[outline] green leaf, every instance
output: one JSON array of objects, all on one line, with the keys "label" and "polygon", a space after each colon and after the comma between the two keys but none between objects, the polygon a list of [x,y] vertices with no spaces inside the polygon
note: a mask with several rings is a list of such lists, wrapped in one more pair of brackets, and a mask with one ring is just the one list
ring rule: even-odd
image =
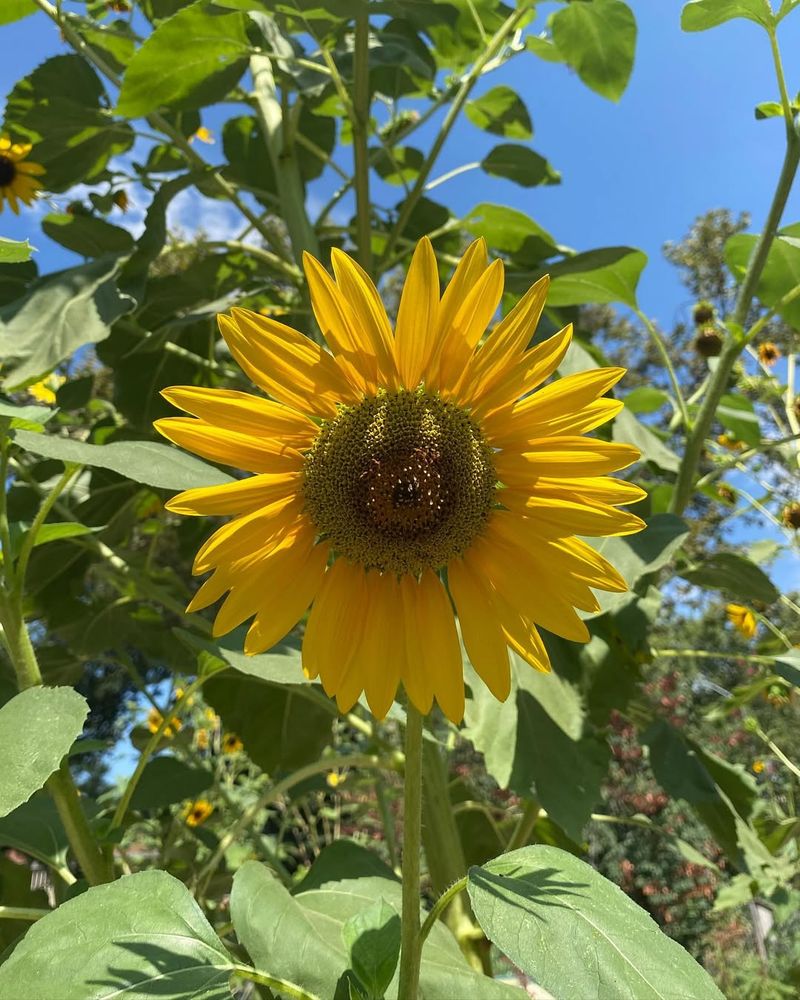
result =
[{"label": "green leaf", "polygon": [[352,840],[339,839],[324,847],[293,892],[300,893],[314,889],[319,889],[329,882],[336,882],[346,879],[357,879],[371,877],[399,881],[397,875],[373,852]]},{"label": "green leaf", "polygon": [[56,997],[62,1000],[110,1000],[122,993],[131,1000],[142,1000],[156,996],[171,1000],[192,997],[198,1000],[230,1000],[229,976],[235,964],[183,883],[163,871],[146,871],[123,877],[113,883],[93,887],[63,904],[32,926],[0,969],[0,995],[45,1000]]},{"label": "green leaf", "polygon": [[502,85],[493,88],[479,98],[467,102],[465,109],[466,116],[474,125],[488,132],[510,138],[526,140],[532,138],[533,128],[527,108],[518,94],[508,86]]},{"label": "green leaf", "polygon": [[30,15],[38,9],[32,0],[4,0],[0,12],[0,26],[14,22]]},{"label": "green leaf", "polygon": [[0,774],[0,817],[6,816],[29,799],[57,769],[77,737],[81,734],[88,711],[88,704],[84,698],[71,688],[63,687],[54,688],[32,687],[20,693],[0,708],[0,760],[4,761]]},{"label": "green leaf", "polygon": [[[266,867],[254,861],[248,861],[235,873],[231,898],[231,917],[237,937],[247,950],[257,968],[269,969],[272,974],[291,981],[327,1000],[347,995],[346,975],[350,965],[348,952],[342,940],[342,929],[346,922],[382,898],[398,915],[401,911],[401,885],[395,880],[373,877],[339,881],[292,896]],[[523,1000],[525,993],[490,980],[467,965],[455,940],[444,924],[437,921],[423,947],[419,993],[427,1000],[452,1000],[457,997],[474,997],[483,1000]],[[387,1000],[397,1000],[397,979],[395,975],[385,994]]]},{"label": "green leaf", "polygon": [[481,167],[487,174],[512,180],[524,187],[560,184],[562,175],[553,168],[544,157],[524,146],[513,144],[502,144],[495,147],[481,162]]},{"label": "green leaf", "polygon": [[775,672],[795,686],[800,687],[800,652],[791,651],[775,657]]},{"label": "green leaf", "polygon": [[613,247],[590,251],[573,256],[548,268],[551,277],[548,304],[555,307],[559,306],[618,302],[636,309],[637,305],[636,291],[641,274],[647,262],[647,256],[641,251],[626,247]]},{"label": "green leaf", "polygon": [[734,597],[746,601],[759,601],[770,605],[779,598],[779,592],[770,579],[754,562],[742,555],[731,552],[720,552],[712,555],[702,562],[680,573],[683,578],[698,586],[724,590]]},{"label": "green leaf", "polygon": [[553,237],[545,230],[526,215],[512,208],[490,203],[480,203],[464,218],[464,227],[475,237],[483,236],[492,247],[498,250],[507,252],[521,263],[528,263],[533,265],[550,256],[557,250]]},{"label": "green leaf", "polygon": [[[0,857],[0,899],[3,905],[8,906],[43,909],[49,908],[45,888],[31,889],[31,869],[28,864],[17,864],[9,856]],[[5,918],[0,920],[0,962],[2,962],[6,948],[11,948],[16,942],[30,927],[30,920],[12,920]]]},{"label": "green leaf", "polygon": [[681,26],[684,31],[693,32],[706,30],[717,26],[727,21],[737,18],[747,19],[766,27],[773,19],[763,0],[691,0],[684,6],[681,17]]},{"label": "green leaf", "polygon": [[300,649],[299,645],[290,638],[280,643],[267,652],[248,656],[243,652],[244,638],[248,627],[243,626],[216,640],[209,640],[179,628],[174,630],[179,639],[192,649],[210,653],[239,672],[263,681],[285,685],[307,685],[309,681],[302,671]]},{"label": "green leaf", "polygon": [[46,865],[56,868],[64,865],[68,847],[68,839],[55,806],[51,798],[45,791],[37,793],[7,816],[0,818],[0,841],[6,847],[14,848],[37,859]]},{"label": "green leaf", "polygon": [[320,704],[310,698],[310,692],[299,686],[284,687],[267,683],[240,673],[226,671],[207,681],[204,687],[204,697],[222,719],[226,730],[235,732],[240,736],[251,759],[266,772],[273,774],[278,770],[292,770],[318,759],[330,741],[335,709],[324,703]]},{"label": "green leaf", "polygon": [[85,257],[99,257],[105,254],[125,254],[130,252],[133,247],[133,238],[127,230],[109,223],[98,217],[88,215],[51,213],[42,220],[42,228],[46,235],[62,246]]},{"label": "green leaf", "polygon": [[[800,230],[792,225],[773,241],[756,288],[756,294],[763,304],[775,309],[781,299],[800,284]],[[738,234],[727,241],[724,252],[725,261],[737,281],[742,281],[758,237],[751,234]],[[778,309],[778,313],[792,327],[800,326],[800,300],[796,300]]]},{"label": "green leaf", "polygon": [[189,799],[195,799],[212,784],[213,774],[208,770],[198,767],[193,767],[174,757],[168,756],[160,756],[148,762],[135,789],[130,805],[132,810],[156,810]]},{"label": "green leaf", "polygon": [[350,965],[358,980],[366,989],[370,997],[382,998],[393,978],[400,953],[401,935],[401,922],[397,912],[381,897],[365,909],[347,919],[342,928],[342,939],[349,955]]},{"label": "green leaf", "polygon": [[632,444],[642,452],[642,460],[652,463],[662,470],[676,472],[680,469],[680,458],[650,427],[638,421],[632,412],[624,408],[616,417],[612,426],[612,440]]},{"label": "green leaf", "polygon": [[0,400],[0,417],[7,417],[11,418],[10,428],[24,427],[29,428],[30,425],[37,425],[41,427],[54,416],[57,411],[46,407],[37,405],[17,406]]},{"label": "green leaf", "polygon": [[201,486],[218,485],[232,481],[230,476],[192,456],[170,446],[148,441],[115,442],[105,445],[93,445],[68,438],[18,431],[14,433],[14,441],[25,450],[43,457],[57,459],[63,462],[108,469],[142,484],[170,490],[182,490]]},{"label": "green leaf", "polygon": [[760,120],[775,117],[783,117],[784,112],[782,104],[772,101],[770,102],[763,102],[757,105],[755,109],[755,119]]},{"label": "green leaf", "polygon": [[565,63],[564,58],[555,44],[552,39],[545,34],[527,36],[525,41],[527,49],[546,62],[559,63]]},{"label": "green leaf", "polygon": [[36,248],[32,247],[28,240],[22,241],[16,241],[6,238],[0,237],[0,264],[11,264],[24,262],[29,260]]},{"label": "green leaf", "polygon": [[649,414],[657,411],[669,401],[669,396],[664,391],[647,386],[641,386],[628,393],[624,398],[625,408],[631,412]]},{"label": "green leaf", "polygon": [[602,96],[617,102],[627,86],[633,66],[637,34],[636,20],[630,8],[620,0],[585,0],[571,3],[557,11],[552,18],[551,25],[553,40],[564,60],[575,69],[583,82]]},{"label": "green leaf", "polygon": [[370,150],[372,167],[385,182],[395,185],[402,185],[413,181],[418,175],[425,158],[421,151],[413,147],[396,146],[391,148],[391,155],[385,147],[377,147]]},{"label": "green leaf", "polygon": [[727,394],[722,396],[716,412],[717,417],[726,429],[737,439],[743,441],[752,447],[758,447],[761,440],[760,424],[752,402],[744,396],[731,394]]},{"label": "green leaf", "polygon": [[119,114],[129,118],[141,117],[164,106],[180,110],[199,108],[223,99],[237,82],[244,69],[250,48],[246,32],[247,17],[240,12],[211,13],[203,0],[198,0],[157,25],[130,61],[124,75],[117,108]]},{"label": "green leaf", "polygon": [[557,997],[579,997],[583,1000],[675,1000],[679,997],[695,1000],[725,1000],[711,979],[680,945],[663,934],[651,917],[625,894],[586,863],[555,847],[533,846],[511,852],[469,873],[468,893],[476,918],[489,939],[528,975]]},{"label": "green leaf", "polygon": [[78,267],[48,275],[34,283],[23,297],[0,308],[0,353],[4,358],[3,373],[8,391],[19,388],[36,377],[50,371],[59,363],[71,357],[78,348],[101,341],[108,336],[111,324],[134,307],[134,300],[118,291],[116,281],[119,265],[116,258],[105,257]]},{"label": "green leaf", "polygon": [[7,100],[5,126],[15,134],[25,138],[35,146],[29,158],[45,167],[44,183],[48,191],[61,192],[80,182],[89,183],[101,174],[111,157],[130,149],[135,135],[128,124],[114,119],[108,112],[108,98],[98,75],[86,60],[77,55],[60,55],[47,60],[15,85]]}]

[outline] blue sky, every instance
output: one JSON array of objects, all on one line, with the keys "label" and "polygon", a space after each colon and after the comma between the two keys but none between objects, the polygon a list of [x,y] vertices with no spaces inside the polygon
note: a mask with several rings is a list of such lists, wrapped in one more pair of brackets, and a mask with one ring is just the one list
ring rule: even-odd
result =
[{"label": "blue sky", "polygon": [[[479,201],[492,201],[525,211],[564,244],[583,250],[601,246],[628,245],[643,249],[651,259],[640,286],[641,307],[667,329],[675,320],[688,319],[692,304],[660,250],[666,240],[679,240],[697,215],[715,206],[751,212],[755,232],[765,216],[781,163],[783,148],[782,120],[755,121],[753,109],[758,102],[778,99],[767,36],[755,24],[739,20],[709,32],[685,35],[680,28],[681,3],[674,0],[634,0],[639,31],[635,65],[628,89],[617,105],[588,90],[570,69],[523,54],[482,82],[477,93],[504,82],[522,94],[534,121],[533,149],[546,156],[562,175],[561,186],[524,189],[473,170],[436,189],[435,197],[464,215]],[[45,58],[67,50],[46,16],[39,14],[2,28],[3,58],[0,62],[0,93],[5,95],[15,82]],[[77,258],[46,240],[31,214],[16,218],[6,211],[0,219],[1,235],[19,239],[27,237],[40,249],[37,258],[42,271],[77,263]],[[497,141],[463,119],[451,135],[434,176],[483,156]],[[177,203],[173,220],[188,227],[198,219],[207,230],[224,232],[235,220],[220,202],[198,206],[188,195]],[[783,21],[780,37],[792,95],[800,88],[797,56],[800,51],[800,13]],[[336,186],[336,177],[326,176],[312,188],[311,202],[319,206]],[[228,107],[208,110],[204,122],[216,131],[229,114],[243,111]],[[792,193],[784,222],[800,220],[800,192]],[[399,199],[399,190],[380,187],[376,193],[389,205]],[[211,159],[220,157],[218,146],[199,148]],[[797,580],[797,571],[781,567],[780,577]],[[540,5],[540,21],[554,4]],[[342,165],[349,168],[347,149],[340,153]]]}]

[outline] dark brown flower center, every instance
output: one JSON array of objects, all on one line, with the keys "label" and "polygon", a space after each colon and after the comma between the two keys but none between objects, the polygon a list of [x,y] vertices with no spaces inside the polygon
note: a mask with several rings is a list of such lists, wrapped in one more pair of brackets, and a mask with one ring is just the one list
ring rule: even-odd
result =
[{"label": "dark brown flower center", "polygon": [[336,553],[369,568],[416,575],[428,568],[437,570],[466,549],[481,529],[494,502],[496,479],[491,450],[478,427],[464,410],[420,389],[380,393],[353,407],[342,407],[334,419],[325,423],[306,458],[304,489],[306,508],[320,535],[330,540]]},{"label": "dark brown flower center", "polygon": [[10,185],[13,181],[17,173],[17,169],[14,161],[4,155],[0,155],[0,187],[5,187]]}]

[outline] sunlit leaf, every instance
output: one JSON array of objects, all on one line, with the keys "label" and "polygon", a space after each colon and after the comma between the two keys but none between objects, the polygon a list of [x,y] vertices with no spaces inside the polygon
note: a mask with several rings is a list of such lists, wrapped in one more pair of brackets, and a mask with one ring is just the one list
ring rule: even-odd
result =
[{"label": "sunlit leaf", "polygon": [[742,18],[753,21],[763,26],[769,25],[772,16],[763,0],[691,0],[684,6],[681,16],[681,26],[684,31],[701,31],[709,29],[736,18]]},{"label": "sunlit leaf", "polygon": [[554,14],[551,24],[553,40],[564,59],[575,68],[583,82],[598,93],[612,100],[618,100],[626,88],[633,66],[637,32],[636,20],[630,8],[621,0],[583,0],[561,8]]},{"label": "sunlit leaf", "polygon": [[530,139],[533,133],[533,128],[528,110],[519,95],[508,86],[503,85],[494,87],[480,97],[467,103],[465,113],[468,119],[478,127],[493,134],[516,139]]},{"label": "sunlit leaf", "polygon": [[514,181],[524,187],[557,184],[561,182],[561,174],[552,167],[548,161],[537,153],[524,146],[513,144],[502,144],[495,147],[481,162],[482,169],[488,174]]}]

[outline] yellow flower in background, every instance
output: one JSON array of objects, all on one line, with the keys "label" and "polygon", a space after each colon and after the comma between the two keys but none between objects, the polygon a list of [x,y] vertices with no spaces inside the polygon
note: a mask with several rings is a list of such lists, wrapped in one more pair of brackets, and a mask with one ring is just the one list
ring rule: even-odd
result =
[{"label": "yellow flower in background", "polygon": [[752,765],[752,771],[756,774],[761,774],[765,769],[765,765],[764,761],[759,759],[754,761]]},{"label": "yellow flower in background", "polygon": [[199,799],[188,807],[185,813],[185,821],[188,826],[192,827],[196,827],[204,823],[211,815],[214,811],[214,806],[208,801],[204,799]]},{"label": "yellow flower in background", "polygon": [[199,728],[195,734],[195,744],[198,750],[204,751],[208,749],[210,741],[210,738],[208,730],[204,728]]},{"label": "yellow flower in background", "polygon": [[244,749],[244,745],[239,736],[234,733],[225,733],[222,738],[221,743],[222,752],[226,754],[231,754],[239,752]]},{"label": "yellow flower in background", "polygon": [[345,774],[337,771],[331,771],[326,776],[326,783],[331,788],[336,788],[345,782],[346,776]]},{"label": "yellow flower in background", "polygon": [[[159,710],[154,707],[148,712],[147,727],[152,734],[156,733],[160,727],[163,720],[163,715]],[[162,735],[167,738],[171,739],[182,727],[182,723],[180,719],[174,716],[169,720],[169,724],[165,729]]]},{"label": "yellow flower in background", "polygon": [[275,304],[271,304],[266,306],[260,307],[258,311],[260,315],[271,317],[286,315],[289,311],[287,307]]},{"label": "yellow flower in background", "polygon": [[571,341],[571,327],[528,349],[548,292],[548,278],[541,278],[482,342],[503,293],[503,261],[489,263],[483,239],[470,245],[442,296],[433,245],[424,237],[413,254],[393,333],[378,292],[365,272],[343,252],[332,250],[333,277],[309,254],[304,262],[314,313],[331,351],[275,320],[238,308],[218,320],[233,357],[252,380],[275,400],[230,390],[187,386],[163,390],[166,399],[192,416],[161,419],[155,425],[166,438],[204,457],[255,473],[234,483],[186,491],[166,503],[169,510],[186,515],[234,515],[203,544],[194,562],[194,573],[213,571],[188,606],[191,611],[207,607],[227,594],[212,627],[216,637],[253,618],[243,646],[249,655],[268,649],[285,636],[311,606],[302,652],[304,670],[347,712],[363,692],[375,717],[385,717],[401,682],[412,703],[425,714],[435,700],[454,723],[464,712],[463,666],[453,604],[470,661],[495,696],[502,700],[510,693],[509,646],[537,670],[551,669],[537,625],[573,641],[588,641],[590,632],[575,610],[600,610],[591,588],[624,593],[627,584],[605,558],[578,536],[628,535],[641,529],[643,521],[619,507],[643,499],[644,490],[606,476],[635,462],[640,453],[630,445],[583,436],[620,412],[622,402],[603,396],[625,373],[618,367],[573,374],[540,388],[559,366]]},{"label": "yellow flower in background", "polygon": [[733,603],[726,604],[726,611],[728,619],[740,633],[744,637],[750,639],[755,635],[758,626],[756,618],[753,612],[744,606]]},{"label": "yellow flower in background", "polygon": [[200,126],[190,138],[189,141],[191,142],[196,139],[201,142],[207,144],[215,144],[215,138],[213,132],[205,126]]},{"label": "yellow flower in background", "polygon": [[746,447],[746,443],[735,438],[731,434],[724,433],[717,436],[717,442],[718,444],[730,451],[743,451]]},{"label": "yellow flower in background", "polygon": [[3,209],[5,199],[14,214],[19,214],[19,201],[31,206],[42,184],[35,178],[44,174],[45,170],[40,164],[25,160],[33,147],[29,144],[12,143],[7,137],[0,137],[0,213]]},{"label": "yellow flower in background", "polygon": [[761,364],[767,367],[773,366],[781,357],[781,353],[777,346],[772,342],[764,342],[758,346],[758,357]]},{"label": "yellow flower in background", "polygon": [[113,203],[124,213],[128,210],[130,203],[127,192],[123,189],[119,189],[113,193],[112,198]]},{"label": "yellow flower in background", "polygon": [[215,726],[219,723],[219,718],[213,708],[207,707],[204,711],[204,715],[207,721],[213,725],[211,726]]},{"label": "yellow flower in background", "polygon": [[66,380],[64,376],[51,373],[50,375],[27,387],[28,394],[38,401],[47,405],[53,405],[56,401],[56,391]]}]

